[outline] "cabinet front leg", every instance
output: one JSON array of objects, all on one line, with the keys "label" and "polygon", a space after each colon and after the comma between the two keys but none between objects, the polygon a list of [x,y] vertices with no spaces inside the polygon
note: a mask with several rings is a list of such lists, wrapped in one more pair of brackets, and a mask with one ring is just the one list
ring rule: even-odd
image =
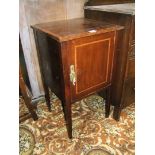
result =
[{"label": "cabinet front leg", "polygon": [[71,103],[65,103],[64,106],[64,115],[66,122],[66,124],[68,135],[69,138],[72,139],[72,116],[71,107]]},{"label": "cabinet front leg", "polygon": [[105,110],[105,117],[108,118],[110,113],[110,109],[111,99],[111,89],[109,86],[106,90],[106,97]]}]

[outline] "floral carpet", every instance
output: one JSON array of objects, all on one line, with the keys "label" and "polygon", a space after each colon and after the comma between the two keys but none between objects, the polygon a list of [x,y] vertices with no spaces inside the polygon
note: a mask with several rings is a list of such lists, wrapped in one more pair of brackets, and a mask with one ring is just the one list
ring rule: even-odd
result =
[{"label": "floral carpet", "polygon": [[[109,118],[104,118],[104,99],[95,94],[88,97],[76,103],[72,104],[72,110],[73,132],[73,136],[72,140],[68,139],[64,117],[64,116],[60,100],[53,94],[51,92],[51,100],[52,110],[50,113],[48,110],[45,101],[39,101],[37,108],[37,114],[39,118],[36,122],[31,118],[19,124],[19,150],[20,155],[135,155],[135,131],[134,124],[135,126],[134,113],[135,113],[133,104],[122,111],[119,123],[113,119],[112,116],[113,107],[111,107],[111,113]],[[20,114],[27,110],[24,106],[24,101],[20,97],[20,104],[19,108]]]}]

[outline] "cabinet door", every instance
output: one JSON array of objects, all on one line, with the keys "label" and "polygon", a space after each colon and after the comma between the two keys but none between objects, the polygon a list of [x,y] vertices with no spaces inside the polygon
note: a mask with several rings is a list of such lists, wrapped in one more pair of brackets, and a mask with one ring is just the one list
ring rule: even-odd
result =
[{"label": "cabinet door", "polygon": [[110,84],[112,76],[112,72],[114,56],[114,52],[115,32],[113,31],[102,34],[89,36],[89,37],[80,38],[72,41],[71,44],[71,52],[69,56],[71,61],[70,62],[70,78],[71,90],[72,94],[71,95],[72,101],[75,101],[77,99],[81,98],[90,94],[98,90],[99,90],[109,84]]}]

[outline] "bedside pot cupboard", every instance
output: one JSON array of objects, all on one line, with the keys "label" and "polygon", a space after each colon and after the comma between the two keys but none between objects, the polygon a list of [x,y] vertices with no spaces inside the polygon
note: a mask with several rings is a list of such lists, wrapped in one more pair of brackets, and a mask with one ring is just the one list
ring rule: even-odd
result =
[{"label": "bedside pot cupboard", "polygon": [[111,95],[110,90],[113,77],[113,70],[115,63],[115,58],[116,54],[115,51],[117,44],[117,37],[119,37],[119,31],[121,35],[122,30],[123,32],[123,27],[118,25],[95,21],[82,18],[67,20],[52,22],[39,24],[32,26],[34,32],[40,65],[45,91],[45,96],[49,102],[48,88],[46,87],[50,87],[53,92],[57,95],[62,102],[65,117],[67,128],[69,138],[72,138],[72,125],[71,108],[71,104],[93,93],[99,92],[105,89],[106,91],[106,107],[105,105],[106,117],[110,116],[109,115],[110,109],[110,101]]}]

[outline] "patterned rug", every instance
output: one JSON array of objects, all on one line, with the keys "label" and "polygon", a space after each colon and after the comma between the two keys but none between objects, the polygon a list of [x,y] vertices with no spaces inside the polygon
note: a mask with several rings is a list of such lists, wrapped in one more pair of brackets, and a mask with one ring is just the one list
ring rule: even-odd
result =
[{"label": "patterned rug", "polygon": [[[122,111],[120,121],[116,122],[112,117],[113,106],[111,109],[111,114],[109,118],[104,118],[104,99],[97,95],[93,95],[73,104],[72,107],[73,134],[73,140],[68,139],[65,122],[64,120],[64,116],[60,100],[53,94],[51,93],[52,112],[48,112],[47,106],[43,100],[38,103],[37,114],[39,118],[36,122],[31,118],[19,124],[19,129],[20,133],[19,138],[20,139],[19,146],[20,155],[135,155],[135,147],[134,108],[134,104],[128,107]],[[20,97],[20,114],[27,110],[24,106],[24,101]]]}]

